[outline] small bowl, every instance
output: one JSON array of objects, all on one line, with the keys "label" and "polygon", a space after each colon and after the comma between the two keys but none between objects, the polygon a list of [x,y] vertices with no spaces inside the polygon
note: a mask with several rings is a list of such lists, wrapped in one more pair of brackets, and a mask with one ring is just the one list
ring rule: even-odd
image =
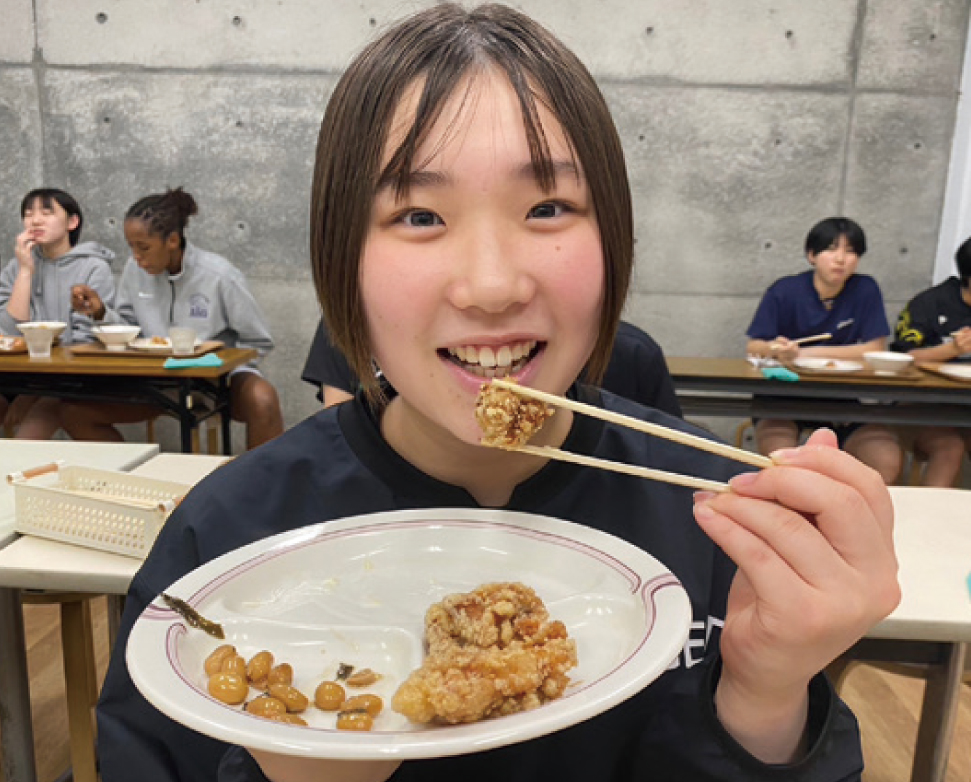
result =
[{"label": "small bowl", "polygon": [[106,324],[92,328],[92,332],[105,347],[108,351],[123,351],[131,341],[137,337],[140,332],[140,327],[135,325],[121,324]]},{"label": "small bowl", "polygon": [[871,351],[864,353],[864,359],[867,365],[873,370],[880,373],[897,373],[902,371],[913,364],[914,360],[912,355],[888,351]]},{"label": "small bowl", "polygon": [[67,328],[67,324],[63,322],[53,321],[35,321],[31,322],[24,322],[17,324],[17,327],[23,334],[30,330],[38,330],[42,329],[51,331],[53,340],[56,341]]}]

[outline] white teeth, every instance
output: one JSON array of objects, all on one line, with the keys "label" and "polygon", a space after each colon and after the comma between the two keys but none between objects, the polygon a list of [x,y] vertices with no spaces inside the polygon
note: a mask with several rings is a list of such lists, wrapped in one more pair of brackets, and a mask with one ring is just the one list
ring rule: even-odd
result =
[{"label": "white teeth", "polygon": [[492,368],[496,366],[496,357],[494,351],[489,346],[484,346],[478,349],[478,363],[482,366],[488,368]]},{"label": "white teeth", "polygon": [[449,348],[448,353],[460,361],[473,367],[477,365],[484,370],[490,370],[495,367],[508,368],[515,363],[528,356],[535,348],[537,343],[534,339],[526,342],[516,343],[495,348],[488,346],[477,347],[473,345],[458,346]]}]

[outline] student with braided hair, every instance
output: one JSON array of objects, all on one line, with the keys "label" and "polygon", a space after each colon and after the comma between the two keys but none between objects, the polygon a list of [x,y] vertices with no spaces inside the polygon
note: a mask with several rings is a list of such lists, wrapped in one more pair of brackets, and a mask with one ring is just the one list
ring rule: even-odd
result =
[{"label": "student with braided hair", "polygon": [[[120,279],[116,308],[108,307],[91,287],[77,286],[73,299],[75,309],[103,322],[139,324],[144,337],[165,337],[172,326],[190,326],[201,340],[219,340],[231,347],[254,348],[263,357],[274,347],[261,310],[248,288],[243,274],[224,257],[199,249],[185,239],[184,231],[190,217],[198,212],[195,199],[180,187],[140,199],[126,213],[123,232],[132,252]],[[284,427],[279,399],[275,388],[260,374],[255,362],[237,369],[230,375],[233,419],[247,424],[247,448],[253,448],[283,432]],[[160,414],[158,408],[152,405],[128,404],[76,403],[64,406],[63,427],[75,439],[120,441],[122,436],[112,424],[142,421]]]}]

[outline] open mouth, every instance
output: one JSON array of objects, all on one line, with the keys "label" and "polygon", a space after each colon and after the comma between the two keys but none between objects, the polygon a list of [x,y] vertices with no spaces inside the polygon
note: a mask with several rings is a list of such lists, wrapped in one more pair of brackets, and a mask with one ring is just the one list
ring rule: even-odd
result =
[{"label": "open mouth", "polygon": [[439,350],[440,355],[470,373],[488,379],[495,377],[505,377],[516,374],[522,370],[542,348],[544,343],[531,340],[495,348],[488,346],[460,346]]}]

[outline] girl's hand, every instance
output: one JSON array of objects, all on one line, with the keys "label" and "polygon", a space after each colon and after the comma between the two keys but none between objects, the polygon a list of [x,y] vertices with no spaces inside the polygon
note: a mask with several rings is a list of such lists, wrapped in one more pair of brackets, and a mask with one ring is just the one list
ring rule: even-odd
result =
[{"label": "girl's hand", "polygon": [[248,748],[247,750],[259,764],[265,776],[272,782],[316,782],[321,779],[330,782],[385,782],[397,769],[402,761],[344,761],[294,757],[275,754]]},{"label": "girl's hand", "polygon": [[15,255],[18,261],[20,272],[34,273],[34,266],[33,249],[36,243],[29,230],[25,230],[17,236],[15,243]]},{"label": "girl's hand", "polygon": [[773,453],[775,465],[757,473],[742,474],[731,481],[732,491],[714,496],[700,495],[694,513],[700,526],[739,566],[730,591],[721,642],[723,668],[715,698],[719,719],[740,743],[765,762],[786,762],[798,755],[805,724],[808,681],[895,608],[900,598],[893,538],[893,509],[890,496],[877,473],[838,449],[834,433],[820,429],[804,447]]},{"label": "girl's hand", "polygon": [[962,356],[971,353],[971,327],[964,327],[953,334],[953,342],[958,356]]},{"label": "girl's hand", "polygon": [[92,287],[82,284],[77,284],[72,287],[71,292],[71,302],[72,308],[80,313],[91,317],[95,320],[100,320],[104,318],[105,312],[105,307],[98,293]]},{"label": "girl's hand", "polygon": [[770,353],[770,357],[781,360],[791,360],[797,357],[799,353],[800,347],[784,336],[778,336],[769,344]]}]

